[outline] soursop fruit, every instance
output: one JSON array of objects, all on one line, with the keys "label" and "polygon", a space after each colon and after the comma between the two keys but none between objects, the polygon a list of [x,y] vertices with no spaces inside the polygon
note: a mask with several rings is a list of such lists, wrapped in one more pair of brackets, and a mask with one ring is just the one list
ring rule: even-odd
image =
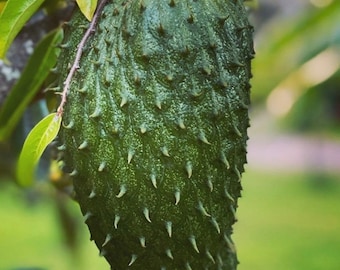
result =
[{"label": "soursop fruit", "polygon": [[[79,203],[92,239],[113,269],[235,269],[238,263],[234,245],[231,236],[241,186],[240,182],[246,160],[247,129],[249,125],[248,108],[250,101],[250,63],[253,56],[252,32],[242,0],[143,0],[125,1],[108,1],[101,14],[96,29],[84,47],[78,70],[72,80],[63,117],[63,126],[59,135],[66,170],[73,178],[75,197]],[[61,86],[64,81],[74,60],[77,47],[89,24],[80,12],[76,11],[65,30],[65,38],[59,65]]]}]

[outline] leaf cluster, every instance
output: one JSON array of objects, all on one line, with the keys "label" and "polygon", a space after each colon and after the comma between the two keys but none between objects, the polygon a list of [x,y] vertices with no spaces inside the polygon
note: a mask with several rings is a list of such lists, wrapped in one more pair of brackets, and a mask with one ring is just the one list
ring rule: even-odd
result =
[{"label": "leaf cluster", "polygon": [[[19,78],[11,89],[6,99],[0,108],[0,142],[6,142],[11,136],[27,108],[41,90],[41,88],[49,77],[54,66],[56,65],[60,50],[58,46],[61,42],[63,38],[63,32],[60,26],[48,33],[42,39],[36,46],[33,53],[28,60]],[[47,15],[54,9],[66,5],[66,0],[60,0],[47,1],[41,0],[8,0],[0,3],[0,58],[7,63],[6,54],[11,45],[24,26],[39,10],[43,9]],[[61,122],[61,116],[51,113],[43,119],[35,126],[27,137],[21,152],[17,166],[16,173],[18,183],[24,186],[28,186],[33,183],[35,168],[41,156],[48,145],[54,140],[58,133]],[[97,6],[97,0],[76,0],[78,6],[86,18],[91,21]]]}]

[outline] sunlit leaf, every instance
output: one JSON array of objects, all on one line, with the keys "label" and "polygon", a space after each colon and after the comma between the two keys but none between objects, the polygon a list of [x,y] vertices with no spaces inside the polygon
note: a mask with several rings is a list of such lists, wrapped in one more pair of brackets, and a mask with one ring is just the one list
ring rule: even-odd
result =
[{"label": "sunlit leaf", "polygon": [[96,9],[98,0],[76,0],[77,3],[81,11],[88,20],[91,21],[93,16]]},{"label": "sunlit leaf", "polygon": [[4,58],[7,50],[15,37],[24,25],[28,20],[37,10],[40,6],[44,0],[8,0],[5,5],[0,15],[0,59]]},{"label": "sunlit leaf", "polygon": [[61,117],[57,116],[55,112],[47,116],[38,123],[31,131],[27,137],[23,146],[19,159],[17,166],[17,180],[20,185],[26,187],[32,185],[34,176],[35,168],[39,161],[41,156],[48,145],[54,140],[57,135],[60,128],[61,122]]},{"label": "sunlit leaf", "polygon": [[24,69],[20,78],[11,90],[0,111],[0,141],[5,140],[9,136],[20,119],[24,111],[39,90],[43,82],[49,73],[51,68],[55,66],[59,49],[55,46],[63,39],[63,33],[61,29],[56,29],[47,35],[37,46]]}]

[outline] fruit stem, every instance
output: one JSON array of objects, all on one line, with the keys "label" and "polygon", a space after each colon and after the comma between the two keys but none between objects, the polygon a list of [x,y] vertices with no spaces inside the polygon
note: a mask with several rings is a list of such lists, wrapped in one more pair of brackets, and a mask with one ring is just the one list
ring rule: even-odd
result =
[{"label": "fruit stem", "polygon": [[94,33],[96,25],[97,25],[99,17],[107,1],[108,0],[102,0],[98,5],[89,26],[80,42],[77,47],[77,50],[75,59],[66,79],[63,84],[64,84],[63,90],[61,94],[61,102],[57,110],[57,117],[61,117],[63,114],[64,109],[64,105],[65,105],[67,100],[67,96],[70,87],[71,81],[75,73],[79,68],[79,64],[83,51],[83,49],[88,39],[92,33]]}]

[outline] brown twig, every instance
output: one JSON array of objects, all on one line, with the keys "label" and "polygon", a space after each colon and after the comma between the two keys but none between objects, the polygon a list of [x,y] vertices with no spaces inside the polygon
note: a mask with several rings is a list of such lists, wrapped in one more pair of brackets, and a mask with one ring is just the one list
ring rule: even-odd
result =
[{"label": "brown twig", "polygon": [[95,28],[98,22],[99,17],[104,7],[107,0],[102,0],[98,5],[89,26],[80,42],[77,47],[76,57],[64,83],[63,92],[62,90],[61,97],[61,102],[57,110],[57,117],[62,117],[64,109],[64,105],[66,104],[67,98],[71,83],[71,81],[75,73],[79,68],[79,64],[83,51],[83,49],[87,41],[90,36],[95,30]]}]

